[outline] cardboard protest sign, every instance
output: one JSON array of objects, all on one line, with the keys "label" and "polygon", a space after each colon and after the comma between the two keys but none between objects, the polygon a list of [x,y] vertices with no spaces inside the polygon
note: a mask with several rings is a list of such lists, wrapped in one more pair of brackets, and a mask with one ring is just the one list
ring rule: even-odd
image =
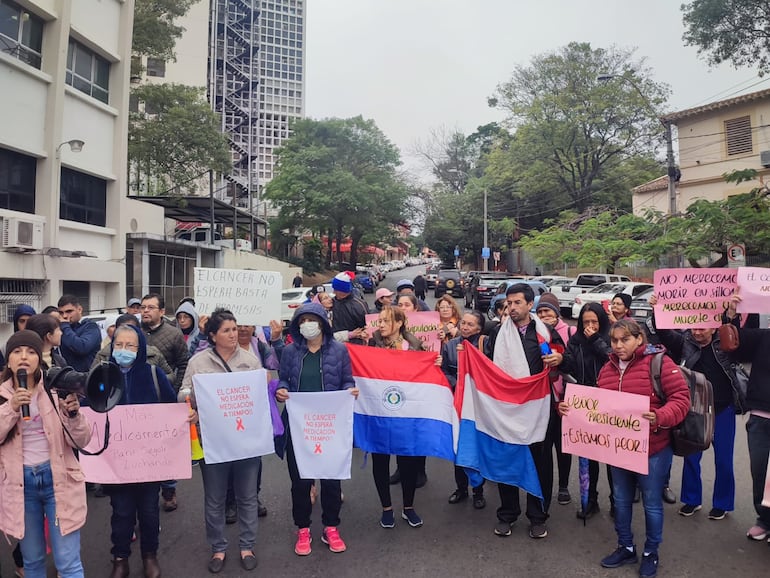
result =
[{"label": "cardboard protest sign", "polygon": [[194,390],[200,421],[203,450],[206,463],[221,463],[265,455],[274,452],[273,429],[268,398],[266,373],[264,369],[242,372],[200,374],[193,376]]},{"label": "cardboard protest sign", "polygon": [[355,398],[348,390],[325,392],[291,392],[286,402],[293,449],[301,479],[330,479],[335,480],[350,479],[353,441],[353,409]]},{"label": "cardboard protest sign", "polygon": [[[160,404],[120,405],[109,411],[110,433],[108,448],[99,456],[80,455],[80,463],[87,481],[95,483],[112,484],[147,482],[191,478],[190,439],[188,419],[189,412],[186,404],[158,403]],[[85,449],[93,452],[101,448],[107,414],[97,413],[87,407],[80,408],[91,426],[92,439]]]},{"label": "cardboard protest sign", "polygon": [[[438,312],[433,311],[429,312],[422,312],[415,311],[411,312],[406,312],[407,320],[407,330],[421,340],[426,351],[434,351],[439,353],[441,349],[441,342],[438,337],[438,333],[440,326],[439,316]],[[380,315],[376,313],[366,315],[366,323],[368,331],[370,335],[378,328],[377,321]]]},{"label": "cardboard protest sign", "polygon": [[654,277],[655,293],[659,301],[654,307],[656,327],[663,329],[718,328],[721,324],[721,317],[736,287],[737,270],[721,268],[683,268],[681,269],[662,269],[655,271]]},{"label": "cardboard protest sign", "polygon": [[565,389],[565,400],[569,405],[569,412],[562,420],[562,451],[643,474],[648,474],[649,430],[649,421],[641,415],[649,411],[649,397],[645,396],[590,387],[569,383]]},{"label": "cardboard protest sign", "polygon": [[194,296],[196,303],[196,311],[208,315],[217,308],[226,308],[234,314],[239,324],[250,325],[269,325],[270,320],[280,316],[282,281],[280,272],[194,267]]},{"label": "cardboard protest sign", "polygon": [[766,313],[770,312],[770,269],[766,268],[752,267],[741,267],[737,269],[737,284],[740,288],[741,301],[737,304],[737,311],[740,313]]}]

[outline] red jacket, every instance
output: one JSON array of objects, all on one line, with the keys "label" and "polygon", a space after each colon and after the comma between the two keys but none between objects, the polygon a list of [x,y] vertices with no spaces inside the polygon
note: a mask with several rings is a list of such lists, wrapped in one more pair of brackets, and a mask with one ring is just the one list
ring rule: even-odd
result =
[{"label": "red jacket", "polygon": [[617,355],[612,353],[609,360],[600,371],[598,378],[598,387],[618,391],[650,396],[650,410],[656,414],[657,420],[655,429],[650,429],[649,455],[654,455],[670,444],[670,428],[682,422],[690,408],[690,394],[688,386],[678,367],[668,356],[664,355],[661,372],[661,386],[666,399],[665,405],[654,392],[650,372],[650,366],[653,355],[645,353],[646,346],[641,346],[636,351],[625,371],[621,372]]}]

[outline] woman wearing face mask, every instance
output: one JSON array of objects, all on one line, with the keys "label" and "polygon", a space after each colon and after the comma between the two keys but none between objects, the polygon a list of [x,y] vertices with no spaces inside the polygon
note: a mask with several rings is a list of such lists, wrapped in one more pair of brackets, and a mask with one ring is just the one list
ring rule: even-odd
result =
[{"label": "woman wearing face mask", "polygon": [[[103,485],[104,491],[110,497],[112,510],[111,529],[113,568],[110,578],[127,578],[130,571],[128,561],[131,551],[131,542],[137,518],[139,523],[139,535],[145,578],[157,578],[162,575],[157,558],[160,519],[159,506],[160,481],[150,482]],[[124,324],[116,328],[111,345],[111,360],[118,364],[125,377],[125,388],[119,404],[176,403],[176,393],[163,372],[146,362],[146,341],[143,333],[133,325]]]},{"label": "woman wearing face mask", "polygon": [[[285,402],[292,392],[310,392],[347,390],[357,397],[358,393],[352,374],[350,357],[345,346],[334,339],[324,308],[318,303],[309,303],[301,306],[294,315],[289,330],[294,341],[284,349],[281,361],[280,381],[275,397],[278,402]],[[298,529],[295,550],[296,555],[304,556],[311,553],[311,535],[310,531],[312,507],[310,491],[313,480],[303,479],[299,475],[292,444],[292,436],[285,411],[284,420],[286,435],[286,456],[291,482],[292,510],[294,522]],[[329,550],[336,553],[346,551],[346,546],[337,529],[340,522],[341,485],[339,480],[320,480],[323,530],[321,541],[329,546]]]},{"label": "woman wearing face mask", "polygon": [[[464,313],[460,322],[458,336],[450,340],[442,346],[441,355],[441,368],[453,389],[456,385],[458,373],[458,356],[457,347],[461,345],[477,348],[487,356],[489,351],[485,351],[485,338],[482,334],[484,323],[483,315],[477,310]],[[466,500],[469,494],[468,490],[469,480],[463,467],[455,466],[454,470],[455,474],[456,489],[448,498],[449,504],[456,504]],[[477,509],[483,509],[486,505],[484,494],[484,484],[483,479],[481,484],[473,489],[473,506]]]},{"label": "woman wearing face mask", "polygon": [[[25,572],[28,578],[44,578],[46,574],[46,541],[43,522],[48,518],[50,543],[56,567],[62,578],[82,578],[84,573],[80,557],[80,529],[86,521],[86,500],[84,476],[72,448],[87,445],[91,437],[91,430],[85,417],[79,411],[80,407],[76,394],[70,394],[63,400],[49,397],[44,391],[41,364],[43,342],[37,333],[22,329],[9,338],[6,348],[7,365],[0,378],[0,470],[4,475],[0,513],[0,531],[20,539]],[[26,372],[26,383],[21,387],[18,378]],[[71,435],[64,434],[63,425]]]},{"label": "woman wearing face mask", "polygon": [[[212,551],[208,566],[209,573],[220,573],[224,567],[228,542],[225,534],[226,512],[226,498],[229,479],[232,475],[239,528],[239,544],[241,567],[249,572],[257,567],[257,560],[254,553],[258,520],[258,479],[262,458],[257,457],[213,464],[206,464],[204,446],[204,459],[200,461],[204,490],[204,511],[206,527],[206,536]],[[207,319],[203,332],[210,346],[190,359],[182,384],[182,390],[189,389],[193,408],[197,408],[192,378],[199,373],[220,373],[256,370],[262,368],[261,362],[254,354],[238,344],[238,327],[235,316],[229,311],[217,308]]]}]

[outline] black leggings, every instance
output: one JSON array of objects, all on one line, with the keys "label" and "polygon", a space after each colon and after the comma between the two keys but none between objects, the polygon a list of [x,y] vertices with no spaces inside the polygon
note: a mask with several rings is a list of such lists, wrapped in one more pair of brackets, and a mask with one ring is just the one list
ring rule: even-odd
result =
[{"label": "black leggings", "polygon": [[[424,457],[418,456],[395,456],[400,476],[400,481],[402,489],[403,508],[412,508],[414,499],[418,474],[424,466]],[[374,482],[383,508],[392,508],[389,479],[390,475],[389,466],[391,456],[386,454],[372,453],[372,469]]]}]

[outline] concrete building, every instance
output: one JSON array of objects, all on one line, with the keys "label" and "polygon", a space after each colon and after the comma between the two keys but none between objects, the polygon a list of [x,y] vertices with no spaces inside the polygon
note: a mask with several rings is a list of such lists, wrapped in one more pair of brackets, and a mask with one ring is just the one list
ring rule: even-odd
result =
[{"label": "concrete building", "polygon": [[[738,169],[755,169],[763,182],[770,173],[770,88],[669,114],[662,119],[676,125],[681,178],[677,185],[677,211],[682,212],[697,199],[722,200],[732,195],[747,192],[758,185],[748,182],[737,185],[725,182],[722,175]],[[664,213],[669,213],[668,186],[668,176],[663,176],[633,189],[633,212],[640,216],[648,207]]]},{"label": "concrete building", "polygon": [[64,292],[81,297],[86,310],[125,306],[126,230],[150,230],[162,222],[162,210],[126,198],[127,119],[133,0],[0,0],[0,190],[0,219],[3,225],[0,246],[0,341],[11,332],[10,320],[17,305],[25,302],[38,309],[55,303]]}]

